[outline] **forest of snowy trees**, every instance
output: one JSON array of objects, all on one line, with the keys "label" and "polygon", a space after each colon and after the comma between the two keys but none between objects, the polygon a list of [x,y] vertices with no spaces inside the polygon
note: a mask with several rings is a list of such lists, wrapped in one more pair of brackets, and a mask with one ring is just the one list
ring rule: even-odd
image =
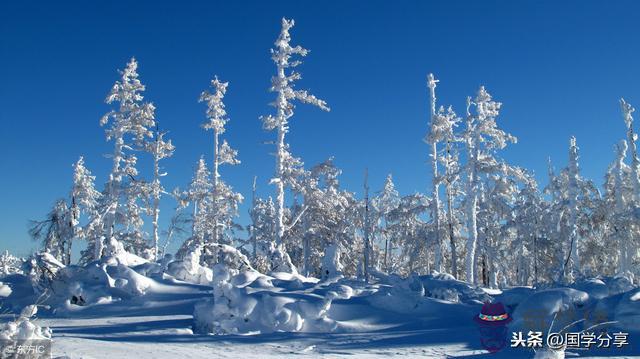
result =
[{"label": "forest of snowy trees", "polygon": [[[155,117],[155,105],[143,97],[145,87],[139,78],[137,61],[131,58],[105,99],[111,108],[99,122],[113,148],[110,173],[101,189],[82,156],[75,164],[68,198],[57,200],[44,220],[32,222],[30,233],[53,258],[65,265],[71,264],[72,247],[82,240],[86,243],[78,262],[83,265],[107,256],[126,253],[151,261],[183,261],[209,268],[222,261],[238,261],[261,272],[286,272],[321,278],[338,273],[367,280],[374,274],[449,273],[459,280],[494,288],[509,286],[572,282],[594,275],[624,275],[631,278],[638,273],[637,250],[640,238],[640,163],[633,124],[633,107],[621,98],[620,138],[601,184],[582,177],[580,169],[579,138],[567,139],[567,155],[549,162],[547,186],[540,186],[531,172],[501,158],[501,151],[518,140],[500,128],[500,104],[483,86],[466,99],[466,107],[461,112],[437,102],[437,86],[444,86],[430,73],[425,82],[430,114],[425,123],[424,156],[429,162],[432,178],[424,177],[424,192],[401,196],[395,188],[391,173],[379,191],[370,190],[364,168],[362,199],[340,185],[341,170],[334,165],[333,158],[308,167],[287,143],[287,136],[306,136],[289,129],[297,105],[308,104],[329,112],[329,103],[295,86],[302,76],[295,70],[309,51],[292,43],[290,33],[295,21],[283,19],[281,32],[271,52],[275,73],[271,78],[272,113],[256,114],[255,126],[261,125],[274,139],[273,197],[258,198],[255,188],[252,194],[239,194],[225,180],[223,165],[242,165],[238,153],[224,138],[228,119],[224,102],[228,83],[215,76],[199,100],[206,106],[201,127],[212,135],[213,156],[196,157],[192,181],[177,189],[163,188],[163,161],[177,150]],[[160,201],[176,201],[176,211],[166,223],[159,222]],[[249,223],[246,227],[237,222],[240,202],[250,200]],[[8,274],[17,260],[6,253],[0,260],[0,268]],[[167,252],[170,242],[185,237],[176,254]],[[137,169],[140,161],[149,161],[152,171],[146,174]]]}]

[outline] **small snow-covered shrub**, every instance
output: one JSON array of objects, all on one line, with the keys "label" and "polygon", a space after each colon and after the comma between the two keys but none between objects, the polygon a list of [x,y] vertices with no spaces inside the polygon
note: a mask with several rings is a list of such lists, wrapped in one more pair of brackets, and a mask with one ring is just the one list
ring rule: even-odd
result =
[{"label": "small snow-covered shrub", "polygon": [[194,331],[202,333],[222,334],[227,333],[236,333],[240,330],[239,326],[242,324],[237,321],[248,321],[247,317],[257,303],[255,299],[244,295],[244,289],[233,285],[229,282],[234,271],[227,268],[222,264],[217,264],[214,268],[213,299],[208,300],[197,304],[194,313]]},{"label": "small snow-covered shrub", "polygon": [[[247,257],[234,247],[228,245],[216,243],[213,243],[194,247],[193,250],[187,251],[183,254],[183,259],[174,261],[168,264],[166,273],[171,275],[177,279],[196,284],[210,285],[214,276],[210,268],[203,265],[208,263],[214,266],[221,264],[235,273],[254,270],[251,265]],[[205,251],[209,259],[203,261],[202,257]]]},{"label": "small snow-covered shrub", "polygon": [[198,247],[191,251],[187,252],[182,260],[178,260],[168,263],[166,273],[176,278],[176,279],[192,283],[206,285],[210,285],[213,278],[213,273],[210,268],[203,267],[200,263],[200,259],[202,251],[202,247]]},{"label": "small snow-covered shrub", "polygon": [[[108,257],[115,259],[119,263],[126,266],[135,266],[143,264],[148,262],[147,259],[132,253],[126,250],[122,242],[115,239],[116,238],[112,238],[107,244],[106,250],[108,254]],[[143,255],[149,255],[146,251],[141,249]]]},{"label": "small snow-covered shrub", "polygon": [[387,279],[387,283],[391,286],[380,291],[374,295],[368,298],[371,304],[377,307],[384,308],[403,313],[412,312],[421,305],[424,300],[425,293],[425,289],[420,279],[417,275],[412,275],[405,279],[391,274]]},{"label": "small snow-covered shrub", "polygon": [[459,301],[459,295],[457,291],[451,288],[435,288],[429,292],[429,297],[443,300],[456,303]]},{"label": "small snow-covered shrub", "polygon": [[[8,347],[16,347],[19,345],[33,346],[37,344],[41,344],[41,341],[50,341],[52,333],[48,327],[42,327],[33,322],[32,319],[37,312],[37,305],[29,305],[24,308],[18,317],[14,320],[6,323],[0,324],[0,339],[3,343],[5,348]],[[3,359],[5,354],[3,353]]]},{"label": "small snow-covered shrub", "polygon": [[297,268],[293,265],[290,257],[286,250],[284,250],[282,246],[275,246],[269,249],[269,265],[271,272],[279,272],[292,273],[297,274]]},{"label": "small snow-covered shrub", "polygon": [[49,253],[45,252],[33,254],[26,262],[24,266],[24,272],[30,279],[35,292],[43,293],[51,287],[59,271],[66,267]]},{"label": "small snow-covered shrub", "polygon": [[338,244],[334,243],[326,247],[324,255],[322,262],[322,279],[324,280],[336,277],[342,275],[342,265],[340,259],[340,248]]},{"label": "small snow-covered shrub", "polygon": [[0,256],[0,278],[9,275],[22,273],[23,260],[10,254],[7,250]]},{"label": "small snow-covered shrub", "polygon": [[215,265],[220,264],[233,271],[237,274],[239,272],[250,271],[254,271],[247,257],[239,250],[229,245],[217,243],[205,245],[206,249],[216,258]]}]

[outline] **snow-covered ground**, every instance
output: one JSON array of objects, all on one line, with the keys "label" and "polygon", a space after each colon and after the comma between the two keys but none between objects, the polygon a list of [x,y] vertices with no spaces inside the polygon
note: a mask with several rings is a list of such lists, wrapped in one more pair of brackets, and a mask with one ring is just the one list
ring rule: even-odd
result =
[{"label": "snow-covered ground", "polygon": [[[193,320],[192,315],[194,303],[202,299],[212,297],[211,288],[202,286],[177,284],[178,293],[152,294],[126,301],[99,306],[76,313],[68,318],[47,318],[38,320],[40,325],[49,326],[53,332],[53,355],[74,358],[116,358],[120,357],[159,358],[179,356],[186,358],[279,358],[289,355],[316,357],[321,356],[333,357],[358,355],[362,357],[401,355],[416,357],[444,357],[448,355],[458,356],[483,353],[478,343],[472,343],[468,340],[477,336],[477,330],[470,317],[475,309],[465,307],[447,312],[452,321],[443,326],[442,317],[436,314],[424,315],[400,314],[369,305],[363,296],[335,302],[328,315],[337,319],[343,329],[335,333],[289,333],[281,332],[252,335],[194,335],[192,331]],[[279,292],[284,295],[302,295],[310,289]],[[452,305],[440,303],[444,307]]]},{"label": "snow-covered ground", "polygon": [[[356,357],[360,358],[398,356],[432,358],[458,357],[531,358],[535,353],[529,348],[505,349],[496,354],[489,354],[480,343],[480,332],[474,320],[485,301],[502,302],[514,318],[509,330],[532,330],[525,313],[535,310],[541,320],[556,315],[556,330],[565,324],[557,313],[572,313],[589,319],[573,328],[579,331],[596,322],[588,313],[600,312],[613,321],[618,321],[629,334],[629,345],[622,349],[567,351],[566,356],[590,357],[639,356],[636,339],[640,334],[635,316],[640,313],[638,289],[623,279],[592,280],[567,288],[552,288],[537,290],[525,287],[491,290],[469,285],[445,275],[413,276],[403,278],[377,273],[371,284],[338,276],[323,281],[280,272],[267,276],[254,271],[235,272],[222,265],[214,267],[214,280],[210,285],[190,283],[178,280],[150,263],[129,267],[112,259],[82,267],[73,266],[60,269],[52,286],[58,291],[43,299],[33,323],[40,327],[49,327],[53,334],[52,357],[85,358],[276,358],[291,356],[314,357]],[[37,297],[30,289],[28,276],[14,275],[4,277],[2,306],[15,314]],[[70,291],[84,294],[82,305],[71,304]],[[4,314],[5,322],[14,320],[13,314]]]}]

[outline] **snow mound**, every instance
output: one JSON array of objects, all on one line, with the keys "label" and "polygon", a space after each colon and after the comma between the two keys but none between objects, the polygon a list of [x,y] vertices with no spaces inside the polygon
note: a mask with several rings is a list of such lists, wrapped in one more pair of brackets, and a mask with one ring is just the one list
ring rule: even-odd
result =
[{"label": "snow mound", "polygon": [[438,299],[469,304],[480,304],[489,301],[493,298],[480,287],[457,280],[449,274],[443,273],[436,273],[434,274],[419,277],[425,289],[425,296]]},{"label": "snow mound", "polygon": [[382,275],[376,272],[376,276],[385,286],[366,299],[377,308],[390,310],[401,313],[430,313],[440,307],[434,301],[477,305],[488,301],[492,301],[492,297],[481,288],[457,280],[451,275],[444,273],[438,273],[422,276],[413,274],[406,278],[402,278],[396,275]]},{"label": "snow mound", "polygon": [[615,309],[613,316],[617,322],[616,325],[627,330],[636,331],[640,331],[640,289],[634,289],[623,294]]},{"label": "snow mound", "polygon": [[[121,261],[120,257],[112,256],[80,266],[76,265],[62,266],[54,262],[48,261],[48,256],[44,255],[33,261],[32,269],[27,275],[17,274],[4,277],[0,289],[0,299],[1,307],[17,312],[42,296],[43,304],[51,308],[54,314],[59,315],[69,314],[95,305],[102,305],[139,296],[143,296],[150,292],[155,292],[165,290],[162,284],[147,276],[162,273],[161,269],[150,263],[146,262],[132,268]],[[134,269],[138,267],[145,276]]]},{"label": "snow mound", "polygon": [[584,318],[588,307],[590,303],[589,295],[585,292],[570,288],[555,288],[538,291],[534,293],[520,303],[516,308],[513,314],[514,321],[511,327],[527,330],[548,332],[553,320],[554,322],[553,328],[557,330],[577,320]]},{"label": "snow mound", "polygon": [[107,267],[108,273],[111,273],[112,278],[116,278],[114,282],[114,287],[123,291],[132,296],[144,295],[153,284],[153,280],[138,273],[129,267],[119,263],[116,267]]},{"label": "snow mound", "polygon": [[172,262],[168,263],[166,273],[179,280],[191,283],[205,285],[211,285],[213,278],[213,271],[202,264],[211,263],[211,266],[221,264],[236,272],[249,272],[254,271],[247,257],[234,247],[228,245],[216,243],[203,245],[197,246],[192,250],[185,253],[183,258]]},{"label": "snow mound", "polygon": [[609,291],[609,296],[627,292],[637,287],[633,283],[633,278],[625,276],[617,276],[607,281],[607,287]]},{"label": "snow mound", "polygon": [[[606,297],[610,295],[610,288],[602,279],[598,278],[592,278],[586,280],[582,282],[576,283],[573,287],[578,290],[585,292],[592,298],[597,299],[601,299]],[[617,288],[618,286],[617,284],[612,287]],[[616,290],[614,288],[614,293]]]},{"label": "snow mound", "polygon": [[6,284],[5,284],[2,282],[0,282],[0,297],[7,297],[12,294],[12,289]]},{"label": "snow mound", "polygon": [[201,302],[195,305],[193,329],[194,333],[219,334],[250,334],[269,333],[278,331],[287,332],[331,332],[337,328],[337,323],[326,316],[334,298],[348,298],[353,290],[345,286],[339,287],[323,296],[317,294],[287,293],[282,292],[284,288],[298,287],[302,281],[295,274],[287,279],[283,276],[279,279],[280,287],[272,286],[275,279],[256,272],[240,273],[221,264],[217,264],[214,268],[214,297]]},{"label": "snow mound", "polygon": [[120,263],[127,266],[137,266],[149,262],[147,259],[141,257],[129,252],[125,249],[123,243],[113,238],[109,242],[107,248],[107,252],[110,254],[109,257],[114,258]]},{"label": "snow mound", "polygon": [[166,273],[179,280],[191,283],[206,285],[211,285],[213,278],[213,272],[208,268],[204,267],[200,264],[200,260],[202,252],[202,246],[192,251],[187,253],[183,259],[174,261],[168,264]]}]

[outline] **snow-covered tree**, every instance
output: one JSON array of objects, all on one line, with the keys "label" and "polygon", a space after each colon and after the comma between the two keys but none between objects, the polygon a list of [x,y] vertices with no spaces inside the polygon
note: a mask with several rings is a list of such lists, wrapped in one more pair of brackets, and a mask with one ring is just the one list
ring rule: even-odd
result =
[{"label": "snow-covered tree", "polygon": [[[637,220],[638,207],[640,209],[640,160],[637,149],[637,135],[634,131],[633,126],[633,112],[636,110],[622,98],[620,101],[624,120],[627,130],[627,136],[626,145],[628,149],[629,156],[631,160],[628,166],[628,173],[630,192],[625,198],[619,198],[617,202],[619,213],[618,218],[623,217],[628,224],[625,229],[619,229],[626,232],[626,238],[618,238],[621,242],[619,246],[620,252],[618,271],[621,274],[628,274],[631,270],[635,255],[637,254],[637,247],[633,245],[640,240],[640,227]],[[623,186],[624,178],[619,178],[617,183]],[[623,176],[624,169],[620,169],[618,175]],[[622,197],[622,187],[621,186],[618,191]],[[620,163],[621,168],[624,163]],[[618,151],[623,150],[620,147]]]},{"label": "snow-covered tree", "polygon": [[430,90],[430,129],[425,141],[431,148],[432,184],[431,192],[432,198],[431,218],[433,222],[434,226],[435,251],[434,256],[435,262],[434,269],[439,272],[442,272],[442,259],[441,208],[439,188],[441,180],[439,176],[438,167],[438,144],[444,139],[447,131],[452,130],[452,126],[446,118],[438,116],[436,109],[436,100],[435,89],[438,81],[434,78],[433,74],[428,74],[427,83]]},{"label": "snow-covered tree", "polygon": [[73,218],[73,214],[67,203],[64,199],[60,199],[55,202],[53,207],[47,215],[45,219],[41,221],[31,221],[31,225],[29,229],[29,234],[34,240],[41,241],[45,252],[50,254],[58,261],[65,265],[71,264],[71,245],[76,233],[75,219]]},{"label": "snow-covered tree", "polygon": [[21,273],[22,269],[23,262],[24,262],[22,258],[19,258],[9,253],[6,249],[0,256],[0,278],[12,274]]},{"label": "snow-covered tree", "polygon": [[580,169],[578,163],[578,148],[575,137],[571,137],[569,144],[569,164],[567,173],[569,180],[567,191],[568,196],[567,201],[569,221],[568,225],[569,231],[569,252],[563,257],[567,258],[564,271],[565,276],[569,276],[570,282],[580,270],[580,253],[578,250],[578,240],[580,239],[578,233],[578,184],[580,173]]},{"label": "snow-covered tree", "polygon": [[[416,272],[431,268],[432,263],[429,260],[428,250],[436,243],[426,235],[434,232],[433,226],[427,229],[427,225],[421,218],[429,209],[432,204],[429,198],[419,192],[415,194],[404,196],[399,200],[398,205],[385,215],[387,238],[389,238],[387,252],[387,260],[388,272],[406,275]],[[430,239],[425,242],[425,238]],[[427,243],[431,244],[429,247]]]},{"label": "snow-covered tree", "polygon": [[228,82],[221,82],[216,75],[211,82],[212,92],[205,91],[201,94],[200,102],[206,102],[208,107],[206,113],[208,121],[202,124],[202,128],[206,130],[212,130],[214,150],[213,155],[212,194],[212,200],[211,205],[214,209],[210,212],[213,223],[213,235],[212,242],[215,243],[223,242],[222,235],[230,224],[229,214],[234,215],[232,208],[230,214],[228,206],[237,208],[238,202],[242,200],[240,195],[231,192],[231,187],[227,185],[220,179],[219,166],[225,164],[235,165],[241,163],[237,158],[237,151],[232,149],[226,141],[220,142],[220,137],[225,131],[225,126],[229,119],[228,119],[223,100],[227,90]]},{"label": "snow-covered tree", "polygon": [[569,241],[570,243],[569,252],[564,255],[566,259],[564,272],[570,282],[576,277],[580,270],[580,254],[578,245],[579,237],[577,220],[578,212],[578,184],[580,179],[578,157],[578,148],[576,142],[576,138],[572,137],[570,141],[569,153],[568,176],[568,186],[567,190],[568,198],[567,197],[568,215]]},{"label": "snow-covered tree", "polygon": [[[430,129],[424,141],[431,147],[430,152],[432,172],[432,182],[431,193],[432,201],[431,216],[434,226],[433,236],[435,240],[434,269],[440,273],[443,269],[443,237],[442,205],[440,199],[440,184],[445,181],[447,202],[447,235],[450,241],[452,257],[452,272],[457,272],[457,256],[455,243],[453,209],[453,183],[456,179],[456,173],[455,159],[452,147],[457,140],[453,130],[460,120],[450,107],[446,113],[443,106],[437,111],[435,90],[437,81],[432,74],[428,74],[427,83],[430,90]],[[440,161],[444,166],[444,173],[440,175],[438,165]],[[438,147],[445,143],[444,152]]]},{"label": "snow-covered tree", "polygon": [[630,259],[629,257],[631,240],[633,240],[634,221],[629,210],[633,200],[633,185],[631,182],[631,171],[625,161],[628,148],[626,140],[620,140],[615,147],[615,159],[609,168],[605,177],[604,194],[602,203],[599,214],[605,218],[608,228],[608,236],[607,240],[610,248],[613,243],[617,249],[617,253],[610,253],[609,257],[616,261],[616,270],[618,274],[626,274],[629,270]]},{"label": "snow-covered tree", "polygon": [[[138,254],[144,254],[148,249],[143,237],[142,228],[143,222],[141,216],[143,210],[139,203],[144,191],[143,182],[135,178],[138,174],[136,167],[137,159],[132,150],[143,148],[145,139],[153,137],[153,129],[155,125],[155,106],[148,102],[144,102],[143,94],[145,87],[138,78],[137,68],[138,64],[133,57],[121,73],[121,79],[115,83],[105,101],[115,107],[101,118],[100,122],[101,126],[107,126],[105,130],[107,140],[113,140],[114,150],[112,155],[113,165],[104,193],[103,202],[103,207],[107,209],[104,222],[104,226],[107,254],[111,254],[118,246],[118,241],[124,241],[126,249]],[[120,226],[119,232],[115,226]]]},{"label": "snow-covered tree", "polygon": [[272,270],[296,272],[296,270],[292,264],[283,242],[283,238],[288,226],[284,223],[285,215],[285,176],[287,169],[290,165],[288,159],[292,158],[289,152],[288,146],[285,142],[285,136],[289,128],[288,123],[294,112],[294,100],[316,106],[325,111],[330,111],[325,102],[303,90],[295,90],[294,83],[302,78],[299,72],[289,70],[299,65],[301,61],[291,59],[296,55],[302,57],[307,55],[309,51],[299,46],[291,46],[289,30],[294,26],[294,21],[283,18],[281,32],[275,43],[275,49],[271,50],[273,60],[277,67],[276,76],[272,77],[272,84],[270,91],[277,93],[277,99],[270,104],[276,108],[276,114],[261,117],[265,129],[270,131],[275,130],[277,134],[276,147],[276,165],[274,177],[271,182],[276,185],[276,224],[275,222],[277,248],[273,256],[275,266]]},{"label": "snow-covered tree", "polygon": [[369,273],[371,258],[371,215],[369,193],[368,173],[368,169],[366,169],[364,177],[364,209],[363,232],[363,239],[364,243],[363,254],[363,273],[364,279],[368,284],[369,278]]},{"label": "snow-covered tree", "polygon": [[513,244],[511,250],[514,255],[516,272],[514,278],[518,285],[528,285],[530,279],[535,287],[539,281],[539,268],[541,264],[540,257],[541,252],[539,243],[542,239],[544,231],[543,223],[544,217],[545,204],[542,197],[539,192],[537,183],[531,175],[527,174],[524,180],[524,184],[519,190],[514,208],[515,216],[514,224],[516,233],[516,239]]},{"label": "snow-covered tree", "polygon": [[249,211],[249,216],[252,223],[248,226],[249,238],[252,248],[252,259],[253,265],[259,272],[266,272],[270,271],[269,255],[275,248],[274,240],[275,236],[275,206],[271,196],[267,199],[258,198],[256,194],[256,187],[257,177],[254,177],[251,207]]},{"label": "snow-covered tree", "polygon": [[192,213],[191,217],[192,231],[191,237],[186,241],[178,252],[179,259],[184,258],[187,253],[200,248],[204,245],[206,235],[208,230],[207,215],[207,199],[210,195],[212,187],[211,179],[211,175],[206,165],[203,155],[199,160],[193,177],[189,187],[186,191],[174,190],[174,196],[178,199],[179,203],[182,208],[192,205]]},{"label": "snow-covered tree", "polygon": [[[450,263],[451,273],[454,277],[458,278],[458,249],[457,242],[462,236],[461,232],[462,228],[461,224],[463,215],[459,206],[459,198],[462,191],[462,181],[460,181],[461,169],[459,161],[459,151],[458,146],[461,140],[452,129],[446,132],[444,140],[446,143],[444,151],[440,154],[440,162],[443,167],[442,181],[445,187],[446,205],[446,237],[448,238],[450,250]],[[439,116],[448,118],[447,123],[456,127],[461,120],[450,106],[447,108],[446,113],[443,107],[439,108]]]},{"label": "snow-covered tree", "polygon": [[152,216],[153,246],[153,256],[154,260],[159,260],[159,225],[160,203],[160,198],[165,192],[164,188],[161,183],[160,178],[168,174],[161,169],[160,161],[173,155],[175,147],[170,140],[166,141],[164,138],[167,132],[162,132],[156,127],[154,140],[146,142],[146,150],[153,156],[153,180],[148,186],[149,197],[148,213]]},{"label": "snow-covered tree", "polygon": [[[301,230],[302,248],[302,268],[305,275],[319,275],[322,264],[320,260],[328,247],[334,245],[344,248],[349,247],[350,251],[342,254],[340,267],[349,273],[355,273],[357,264],[361,260],[359,256],[361,243],[355,243],[355,233],[357,229],[355,225],[355,219],[358,215],[357,210],[357,203],[353,194],[340,188],[338,177],[341,172],[334,164],[331,158],[313,167],[306,177],[302,191],[304,202],[303,212],[299,221]],[[290,243],[291,247],[295,247],[295,243]]]},{"label": "snow-covered tree", "polygon": [[550,180],[545,192],[551,195],[550,214],[548,221],[555,224],[549,233],[553,240],[558,246],[553,254],[556,276],[550,280],[569,283],[582,276],[582,269],[580,265],[580,253],[582,249],[582,239],[587,238],[595,233],[596,218],[592,215],[600,205],[600,193],[594,184],[580,175],[578,159],[578,149],[576,141],[572,136],[570,141],[569,152],[569,164],[556,176],[550,168]]},{"label": "snow-covered tree", "polygon": [[633,199],[636,204],[640,201],[640,159],[638,155],[637,147],[636,143],[637,139],[637,135],[634,131],[633,126],[633,118],[632,114],[636,110],[622,98],[620,102],[625,123],[627,130],[627,144],[629,149],[631,160],[630,169],[631,167],[631,179],[633,187]]},{"label": "snow-covered tree", "polygon": [[72,215],[75,222],[75,226],[78,226],[81,213],[87,217],[87,223],[79,228],[78,236],[87,241],[87,247],[82,254],[81,263],[85,263],[100,258],[103,248],[102,235],[102,218],[99,207],[102,194],[95,189],[95,178],[85,166],[83,157],[80,157],[78,161],[74,164],[74,174],[72,190],[70,194],[72,205]]},{"label": "snow-covered tree", "polygon": [[380,231],[382,243],[384,247],[383,251],[384,251],[382,262],[378,261],[378,265],[382,267],[385,271],[389,271],[390,267],[390,263],[389,258],[391,254],[390,251],[393,239],[390,235],[389,226],[390,222],[389,215],[394,210],[400,205],[400,197],[398,192],[395,188],[391,173],[386,178],[383,190],[373,199],[372,203],[378,215],[378,220],[380,223],[381,229]]},{"label": "snow-covered tree", "polygon": [[[468,283],[476,283],[475,269],[476,265],[476,253],[478,238],[478,230],[477,217],[481,180],[484,175],[496,172],[501,165],[496,157],[496,152],[506,147],[507,143],[516,141],[515,137],[498,128],[496,121],[502,103],[494,101],[489,93],[481,86],[474,100],[467,98],[467,111],[466,128],[463,134],[463,138],[466,149],[467,161],[465,168],[466,176],[466,223],[467,237],[465,267],[465,278]],[[476,109],[472,115],[471,111],[471,105]]]},{"label": "snow-covered tree", "polygon": [[207,198],[206,203],[208,207],[207,212],[208,222],[211,227],[211,231],[207,239],[207,243],[230,244],[234,241],[233,233],[242,228],[234,221],[238,214],[238,210],[239,204],[245,199],[242,195],[234,191],[231,186],[221,180],[219,180],[211,196]]},{"label": "snow-covered tree", "polygon": [[481,272],[484,285],[494,288],[499,287],[499,282],[504,283],[511,269],[507,265],[511,252],[511,243],[517,235],[514,229],[515,213],[514,209],[516,205],[519,189],[518,184],[526,178],[525,173],[519,168],[510,166],[502,161],[493,173],[488,174],[486,179],[481,183],[480,198],[478,205],[479,254],[481,255]]}]

